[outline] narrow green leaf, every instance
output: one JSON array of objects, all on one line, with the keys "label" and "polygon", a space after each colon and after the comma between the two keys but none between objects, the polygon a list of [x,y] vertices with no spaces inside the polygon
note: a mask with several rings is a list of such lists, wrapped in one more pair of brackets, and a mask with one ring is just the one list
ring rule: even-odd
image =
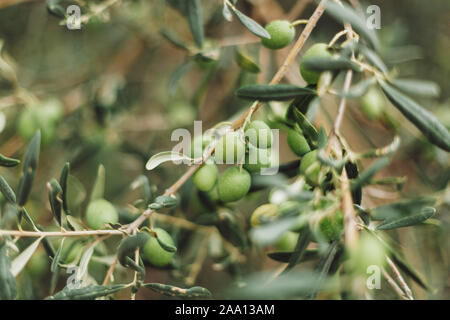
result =
[{"label": "narrow green leaf", "polygon": [[231,7],[231,9],[236,16],[243,25],[245,27],[251,32],[257,36],[261,38],[265,38],[270,39],[270,34],[260,25],[255,21],[249,17],[244,14],[234,7]]},{"label": "narrow green leaf", "polygon": [[61,172],[59,182],[60,185],[62,190],[61,196],[63,209],[68,214],[70,213],[68,208],[67,197],[67,193],[68,179],[70,171],[70,163],[66,162]]},{"label": "narrow green leaf", "polygon": [[286,84],[266,85],[268,84],[256,84],[252,85],[247,85],[240,88],[236,91],[236,95],[240,98],[250,100],[271,101],[273,100],[280,101],[293,99],[300,96],[316,94],[316,91],[305,87],[299,87],[294,85]]},{"label": "narrow green leaf", "polygon": [[39,157],[40,149],[41,134],[40,131],[37,131],[32,138],[29,144],[28,145],[26,153],[24,157],[22,169],[23,173],[30,171],[34,171],[37,169]]},{"label": "narrow green leaf", "polygon": [[430,141],[432,143],[447,151],[450,151],[450,133],[446,127],[431,113],[422,107],[414,101],[383,81],[381,79],[379,82],[383,90],[389,99],[405,117],[411,121]]},{"label": "narrow green leaf", "polygon": [[24,218],[33,228],[33,229],[37,229],[37,227],[33,221],[31,217],[27,211],[25,207],[22,207],[21,209],[21,213],[20,213]]},{"label": "narrow green leaf", "polygon": [[213,296],[208,289],[198,286],[186,289],[173,286],[164,284],[156,283],[147,283],[142,285],[144,287],[158,293],[168,296],[172,297],[193,298],[205,298]]},{"label": "narrow green leaf", "polygon": [[349,59],[339,56],[334,56],[330,58],[318,57],[310,58],[303,62],[305,68],[313,70],[322,71],[330,70],[330,71],[351,69],[358,72],[361,71],[359,66],[355,63]]},{"label": "narrow green leaf", "polygon": [[431,81],[420,80],[414,79],[394,79],[390,81],[395,87],[406,93],[414,96],[421,97],[434,98],[439,97],[440,93],[440,89],[439,85]]},{"label": "narrow green leaf", "polygon": [[293,111],[294,117],[303,134],[309,142],[310,142],[314,145],[318,145],[318,141],[319,135],[316,129],[312,124],[305,116],[305,115],[298,110],[299,109],[294,109]]},{"label": "narrow green leaf", "polygon": [[54,273],[56,272],[59,266],[59,262],[61,257],[61,253],[63,248],[64,242],[66,238],[62,238],[61,242],[53,258],[53,260],[51,266],[51,272]]},{"label": "narrow green leaf", "polygon": [[11,274],[15,277],[20,273],[36,250],[40,243],[42,239],[43,238],[40,238],[36,240],[21,253],[12,261],[10,270]]},{"label": "narrow green leaf", "polygon": [[390,71],[389,70],[382,59],[380,57],[377,53],[370,49],[362,45],[359,45],[358,47],[360,51],[364,56],[367,60],[370,63],[379,69],[382,73],[386,74]]},{"label": "narrow green leaf", "polygon": [[19,182],[17,189],[17,204],[20,206],[24,206],[26,202],[31,191],[32,186],[35,174],[35,172],[33,171],[27,171],[20,177]]},{"label": "narrow green leaf", "polygon": [[353,191],[364,186],[369,183],[372,178],[376,173],[389,164],[390,160],[389,158],[385,156],[377,160],[368,168],[359,174],[359,176],[351,181],[351,190]]},{"label": "narrow green leaf", "polygon": [[163,241],[160,237],[156,237],[156,239],[160,245],[165,251],[170,252],[175,252],[177,251],[177,247],[169,244]]},{"label": "narrow green leaf", "polygon": [[237,49],[236,48],[235,59],[237,64],[245,71],[252,73],[259,73],[261,70],[257,63],[250,57],[241,50]]},{"label": "narrow green leaf", "polygon": [[283,271],[282,274],[286,274],[288,272],[293,268],[300,262],[301,262],[306,252],[306,249],[311,240],[311,233],[309,227],[304,227],[301,231],[300,237],[298,238],[296,246],[293,253],[290,258],[286,267]]},{"label": "narrow green leaf", "polygon": [[199,48],[202,48],[204,40],[204,35],[203,20],[202,9],[199,0],[186,0],[187,17],[191,31],[195,42]]},{"label": "narrow green leaf", "polygon": [[231,12],[227,4],[224,3],[222,11],[222,14],[225,19],[230,22],[232,21],[232,17],[233,17]]},{"label": "narrow green leaf", "polygon": [[11,263],[10,259],[7,254],[7,248],[6,244],[0,241],[0,300],[10,300],[14,299],[17,295],[17,286],[16,281],[14,277],[10,271]]},{"label": "narrow green leaf", "polygon": [[152,170],[158,166],[162,163],[170,161],[174,162],[183,161],[187,161],[192,162],[193,159],[181,153],[172,151],[166,151],[155,154],[151,157],[146,164],[146,169],[148,170]]},{"label": "narrow green leaf", "polygon": [[1,154],[0,155],[0,166],[9,167],[13,167],[18,165],[19,163],[20,165],[20,160],[15,159],[7,157]]},{"label": "narrow green leaf", "polygon": [[[295,251],[290,251],[282,252],[284,251],[280,251],[278,252],[271,252],[267,253],[267,256],[273,260],[278,261],[276,262],[288,263],[290,260],[293,254],[295,254]],[[312,249],[310,250],[306,250],[300,262],[309,261],[316,259],[319,257],[318,250],[316,249]]]},{"label": "narrow green leaf", "polygon": [[299,217],[290,217],[286,218],[281,218],[269,223],[250,229],[250,237],[253,242],[263,246],[273,244],[284,232],[292,229],[295,227]]},{"label": "narrow green leaf", "polygon": [[355,99],[362,97],[368,90],[372,85],[376,83],[376,81],[375,77],[370,77],[372,78],[365,79],[350,87],[350,89],[346,92],[342,92],[342,90],[339,94],[340,97],[344,97],[348,98]]},{"label": "narrow green leaf", "polygon": [[419,212],[414,214],[408,215],[408,216],[396,219],[386,219],[376,227],[376,230],[388,230],[405,227],[416,225],[432,217],[436,211],[433,207],[426,207]]},{"label": "narrow green leaf", "polygon": [[128,285],[122,284],[117,284],[115,285],[104,286],[100,285],[93,285],[81,288],[74,289],[70,289],[66,286],[64,289],[52,296],[45,298],[47,300],[92,300],[96,298],[106,296],[117,292],[128,287]]},{"label": "narrow green leaf", "polygon": [[436,199],[429,197],[421,197],[417,198],[409,199],[392,203],[377,207],[369,211],[373,220],[396,219],[411,215],[420,211],[427,207],[434,206]]},{"label": "narrow green leaf", "polygon": [[182,49],[187,50],[189,50],[188,46],[186,44],[170,31],[164,28],[160,30],[160,34],[166,39],[170,42],[175,46]]},{"label": "narrow green leaf", "polygon": [[77,282],[82,280],[86,274],[88,269],[88,265],[91,259],[92,255],[94,251],[95,245],[90,245],[87,249],[83,254],[80,261],[78,268],[76,269],[75,278]]},{"label": "narrow green leaf", "polygon": [[191,68],[193,64],[192,61],[185,61],[173,72],[169,80],[168,90],[169,94],[170,95],[176,94],[175,93],[177,88],[180,80],[185,73]]},{"label": "narrow green leaf", "polygon": [[0,192],[2,193],[6,200],[7,200],[12,203],[15,203],[16,201],[16,196],[13,190],[2,176],[0,176]]},{"label": "narrow green leaf", "polygon": [[335,20],[343,24],[346,22],[350,23],[355,31],[359,34],[377,51],[379,47],[379,41],[376,34],[374,30],[368,28],[366,22],[365,18],[357,14],[355,10],[346,4],[339,4],[336,2],[330,1],[326,1],[326,12],[332,16]]},{"label": "narrow green leaf", "polygon": [[142,248],[150,237],[147,233],[140,232],[135,235],[129,236],[123,239],[119,245],[118,250],[118,259],[121,264],[126,267],[130,266],[126,258],[129,257],[134,257],[134,253],[138,248]]},{"label": "narrow green leaf", "polygon": [[104,167],[101,163],[98,168],[97,175],[91,194],[90,201],[92,201],[96,199],[101,199],[104,197],[105,183],[105,169]]},{"label": "narrow green leaf", "polygon": [[177,198],[170,196],[159,196],[153,201],[156,203],[160,204],[164,207],[166,208],[170,208],[175,207],[178,203],[178,202]]},{"label": "narrow green leaf", "polygon": [[62,198],[61,200],[62,193],[62,189],[58,182],[54,179],[53,179],[47,184],[48,192],[48,197],[50,204],[51,210],[58,224],[58,225],[62,226],[62,211],[61,213],[62,205]]}]

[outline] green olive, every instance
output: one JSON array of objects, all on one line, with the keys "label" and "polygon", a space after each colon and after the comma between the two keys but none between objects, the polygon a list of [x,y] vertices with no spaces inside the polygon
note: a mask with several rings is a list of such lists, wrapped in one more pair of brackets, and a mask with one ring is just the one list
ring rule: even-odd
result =
[{"label": "green olive", "polygon": [[96,230],[100,229],[105,228],[105,225],[109,223],[114,224],[118,222],[119,216],[115,208],[111,203],[104,199],[96,199],[89,203],[86,212],[86,220],[89,227]]},{"label": "green olive", "polygon": [[249,152],[246,154],[244,166],[245,169],[252,173],[260,172],[264,168],[268,168],[272,166],[274,161],[273,157],[271,153],[270,149],[260,149],[249,146]]},{"label": "green olive", "polygon": [[247,170],[244,169],[240,170],[239,167],[231,167],[224,171],[220,177],[218,181],[218,190],[219,196],[221,201],[226,202],[231,202],[236,201],[242,198],[247,194],[250,189],[251,183],[251,177]]},{"label": "green olive", "polygon": [[193,176],[193,180],[195,187],[201,191],[206,192],[207,192],[211,190],[215,186],[218,176],[218,169],[216,165],[214,164],[206,164],[199,168]]},{"label": "green olive", "polygon": [[379,119],[382,115],[384,111],[384,107],[385,101],[381,92],[377,88],[372,87],[361,99],[361,109],[363,113],[368,119],[372,120]]},{"label": "green olive", "polygon": [[266,47],[273,50],[280,49],[286,47],[290,43],[291,43],[295,36],[295,29],[288,20],[274,20],[265,26],[266,31],[270,34],[270,39],[263,38],[261,42]]},{"label": "green olive", "polygon": [[[173,252],[169,252],[163,249],[160,245],[155,237],[150,237],[147,241],[143,248],[143,255],[146,260],[154,266],[159,267],[163,267],[168,265],[172,260],[175,253]],[[154,231],[156,232],[157,236],[161,240],[166,244],[174,246],[175,244],[172,238],[169,233],[168,233],[163,229],[159,228],[155,228]]]},{"label": "green olive", "polygon": [[328,49],[328,45],[324,43],[316,43],[304,53],[300,62],[300,72],[304,80],[309,84],[317,84],[320,76],[321,72],[316,70],[312,70],[305,68],[304,64],[308,59],[315,58],[332,58],[332,53]]},{"label": "green olive", "polygon": [[83,248],[83,244],[79,241],[75,242],[74,240],[70,239],[65,239],[63,247],[61,251],[61,261],[66,264],[70,264],[74,262],[75,262],[76,259],[81,257],[81,252]]},{"label": "green olive", "polygon": [[44,114],[39,114],[40,110],[34,107],[28,107],[20,114],[17,125],[17,130],[20,135],[24,140],[29,141],[38,130],[41,130],[41,141],[42,145],[48,145],[53,139],[55,132],[56,128],[56,124],[53,118],[46,118]]},{"label": "green olive", "polygon": [[353,266],[354,270],[362,274],[367,275],[367,268],[371,266],[376,266],[380,268],[384,267],[386,263],[386,250],[384,246],[376,239],[372,236],[366,233],[362,233],[358,240],[356,248],[350,252],[350,264]]},{"label": "green olive", "polygon": [[327,216],[323,218],[319,221],[317,233],[318,233],[318,238],[324,239],[328,242],[334,241],[339,238],[342,232],[343,228],[343,216],[342,211],[338,210],[340,211],[335,212],[332,216]]},{"label": "green olive", "polygon": [[216,160],[220,162],[217,163],[236,164],[241,160],[245,154],[245,145],[242,141],[240,136],[238,132],[229,132],[220,138],[216,146],[215,152]]},{"label": "green olive", "polygon": [[265,204],[260,206],[255,209],[250,218],[250,224],[252,227],[256,227],[269,221],[278,215],[277,211],[278,209],[276,205],[272,204],[268,203],[270,204]]},{"label": "green olive", "polygon": [[202,135],[198,135],[193,139],[191,144],[190,147],[190,154],[191,158],[201,158],[206,147],[207,148],[210,143],[212,139],[210,136]]},{"label": "green olive", "polygon": [[305,137],[300,133],[295,130],[291,129],[289,129],[287,136],[287,142],[290,148],[296,155],[301,156],[302,156],[311,151],[310,147]]},{"label": "green olive", "polygon": [[295,232],[289,231],[285,231],[281,236],[276,242],[274,245],[275,249],[279,251],[284,251],[289,252],[294,251],[295,248],[299,237],[299,234]]},{"label": "green olive", "polygon": [[258,148],[270,148],[272,144],[273,139],[273,135],[270,127],[263,121],[257,120],[250,122],[247,126],[245,130],[245,136],[248,137],[250,144]]},{"label": "green olive", "polygon": [[321,166],[317,158],[318,150],[314,150],[307,153],[302,157],[299,169],[300,173],[304,175],[308,183],[312,185],[317,186],[320,184],[319,177]]},{"label": "green olive", "polygon": [[37,250],[32,256],[28,262],[26,267],[31,276],[36,277],[42,276],[43,275],[50,270],[50,267],[49,258],[46,254],[44,250]]}]

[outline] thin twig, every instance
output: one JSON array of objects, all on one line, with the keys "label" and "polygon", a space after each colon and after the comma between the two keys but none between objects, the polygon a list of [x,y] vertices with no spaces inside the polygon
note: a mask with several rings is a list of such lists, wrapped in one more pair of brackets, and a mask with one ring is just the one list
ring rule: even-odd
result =
[{"label": "thin twig", "polygon": [[49,232],[17,230],[0,230],[0,236],[7,235],[18,237],[60,237],[81,236],[85,236],[106,235],[123,235],[124,233],[118,230],[95,230],[73,231]]},{"label": "thin twig", "polygon": [[409,287],[402,276],[392,260],[388,257],[386,257],[386,261],[387,261],[390,267],[394,273],[396,278],[399,282],[403,289],[409,299],[410,300],[414,300],[411,289]]},{"label": "thin twig", "polygon": [[106,275],[104,280],[102,284],[103,286],[107,285],[112,277],[116,266],[118,262],[118,256],[116,255],[114,260],[113,262],[109,268]]},{"label": "thin twig", "polygon": [[387,272],[383,269],[382,268],[383,275],[386,279],[389,284],[399,296],[401,299],[405,300],[409,300],[408,298],[403,291]]}]

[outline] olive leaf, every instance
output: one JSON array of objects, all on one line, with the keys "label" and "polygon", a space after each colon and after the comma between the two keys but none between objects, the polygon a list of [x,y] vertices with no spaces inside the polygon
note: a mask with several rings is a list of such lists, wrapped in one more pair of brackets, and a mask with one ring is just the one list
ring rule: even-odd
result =
[{"label": "olive leaf", "polygon": [[395,107],[421,131],[430,141],[430,142],[447,151],[450,151],[450,133],[446,127],[431,113],[422,107],[414,101],[397,90],[382,80],[378,80],[384,92]]},{"label": "olive leaf", "polygon": [[411,215],[420,211],[427,207],[434,206],[436,199],[429,197],[418,197],[420,198],[409,199],[396,202],[377,207],[369,211],[373,220],[396,219]]},{"label": "olive leaf", "polygon": [[367,27],[366,21],[365,17],[358,15],[355,10],[345,3],[339,4],[336,2],[330,1],[326,1],[326,12],[330,15],[337,21],[343,24],[347,22],[352,25],[353,29],[359,34],[377,51],[379,47],[379,41],[377,36],[374,30]]},{"label": "olive leaf", "polygon": [[[296,251],[278,251],[276,252],[271,252],[267,253],[267,256],[271,259],[275,261],[284,263],[288,263],[293,255],[296,254]],[[316,249],[312,249],[310,250],[306,250],[303,255],[300,262],[308,261],[313,260],[319,257],[318,250]]]},{"label": "olive leaf", "polygon": [[200,49],[203,45],[204,37],[203,18],[201,5],[199,0],[186,0],[187,17],[192,34],[195,42]]},{"label": "olive leaf", "polygon": [[153,291],[164,295],[173,297],[192,298],[205,298],[213,296],[208,289],[198,286],[186,289],[173,286],[159,283],[147,283],[142,286]]},{"label": "olive leaf", "polygon": [[440,87],[435,83],[431,81],[420,80],[414,79],[394,79],[389,82],[402,91],[408,94],[420,97],[434,98],[439,97],[440,93]]},{"label": "olive leaf", "polygon": [[277,101],[290,100],[300,96],[307,95],[315,95],[316,91],[306,87],[299,87],[294,85],[286,84],[277,84],[273,85],[263,84],[255,84],[251,85],[247,85],[240,88],[236,91],[236,95],[240,98],[249,100],[270,101],[276,100]]},{"label": "olive leaf", "polygon": [[[295,98],[290,104],[286,113],[286,119],[295,123],[296,119],[294,116],[294,110],[297,109],[302,113],[306,115],[309,110],[311,105],[311,103],[317,96],[314,94],[311,94],[307,95],[303,95]],[[314,86],[307,86],[307,88],[314,90]]]},{"label": "olive leaf", "polygon": [[14,277],[10,271],[11,263],[10,259],[7,254],[7,248],[6,244],[0,241],[0,300],[10,300],[14,299],[17,295],[17,286],[16,281]]},{"label": "olive leaf", "polygon": [[151,157],[146,164],[146,169],[148,170],[152,170],[158,166],[162,163],[170,161],[174,162],[183,161],[187,161],[191,162],[194,160],[189,157],[181,153],[172,151],[165,151],[156,154]]},{"label": "olive leaf", "polygon": [[416,225],[432,217],[435,213],[437,209],[430,207],[426,207],[419,212],[403,217],[397,219],[395,218],[390,219],[388,218],[378,225],[377,224],[376,230],[388,230],[405,227]]},{"label": "olive leaf", "polygon": [[1,154],[0,155],[0,166],[7,167],[13,167],[18,165],[19,163],[20,165],[20,160],[15,159],[7,157]]},{"label": "olive leaf", "polygon": [[153,196],[149,180],[145,175],[141,175],[138,177],[132,182],[131,187],[133,190],[139,187],[142,187],[142,191],[144,198],[144,202],[145,206],[148,206],[149,202],[152,200]]},{"label": "olive leaf", "polygon": [[62,238],[62,239],[58,248],[53,258],[51,266],[51,272],[55,273],[58,269],[59,263],[61,257],[61,253],[63,248],[64,242],[66,238]]},{"label": "olive leaf", "polygon": [[192,61],[185,61],[174,71],[170,77],[169,81],[168,88],[169,95],[173,95],[175,92],[178,86],[180,80],[183,75],[192,67],[193,63]]},{"label": "olive leaf", "polygon": [[0,192],[2,193],[6,200],[7,200],[12,203],[15,203],[16,201],[16,196],[13,190],[2,176],[0,176]]},{"label": "olive leaf", "polygon": [[251,32],[257,36],[261,38],[265,38],[270,39],[271,37],[269,33],[262,26],[252,19],[241,12],[236,8],[234,6],[230,6],[230,8],[242,24],[245,27]]},{"label": "olive leaf", "polygon": [[105,182],[105,170],[104,165],[100,164],[97,171],[97,174],[91,194],[90,201],[92,202],[93,200],[100,199],[104,198]]},{"label": "olive leaf", "polygon": [[12,261],[10,269],[11,274],[15,277],[20,273],[34,253],[39,245],[42,239],[42,237],[36,240],[22,252]]},{"label": "olive leaf", "polygon": [[85,199],[87,194],[86,190],[84,186],[75,176],[69,175],[67,181],[67,194],[66,196],[67,204],[69,212],[77,212],[78,209],[79,211],[80,206]]},{"label": "olive leaf", "polygon": [[237,64],[244,70],[251,73],[259,73],[261,70],[257,63],[250,57],[241,50],[237,49],[236,48],[235,59]]},{"label": "olive leaf", "polygon": [[389,156],[396,152],[398,149],[400,145],[400,141],[401,141],[399,136],[395,136],[392,142],[388,145],[384,147],[376,149],[372,149],[365,152],[360,155],[360,157],[365,158],[371,158],[385,156]]},{"label": "olive leaf", "polygon": [[181,40],[172,32],[167,29],[163,28],[164,29],[160,29],[159,31],[161,35],[175,46],[182,49],[187,50],[189,50],[188,46]]},{"label": "olive leaf", "polygon": [[38,164],[39,155],[40,149],[40,142],[41,136],[40,131],[37,131],[32,138],[29,144],[24,158],[22,170],[22,175],[19,182],[17,193],[17,202],[19,206],[23,206],[26,202],[31,191],[32,185]]},{"label": "olive leaf", "polygon": [[350,87],[348,91],[346,92],[343,91],[339,92],[339,97],[343,97],[350,98],[354,99],[359,98],[365,94],[372,85],[376,83],[376,79],[375,77],[371,77],[367,79],[365,79]]},{"label": "olive leaf", "polygon": [[105,286],[99,285],[92,285],[81,288],[70,289],[69,287],[63,287],[65,288],[52,296],[45,298],[45,300],[92,300],[96,298],[106,296],[117,292],[128,287],[128,285],[124,284],[116,284],[114,285]]},{"label": "olive leaf", "polygon": [[68,179],[70,171],[70,163],[66,162],[62,170],[60,175],[59,184],[62,190],[61,194],[62,204],[64,211],[68,214],[70,213],[68,208],[67,197],[67,193]]},{"label": "olive leaf", "polygon": [[162,207],[166,208],[170,208],[175,207],[178,203],[178,202],[177,198],[170,196],[166,196],[162,195],[164,196],[159,196],[153,201],[156,203],[162,205]]},{"label": "olive leaf", "polygon": [[83,226],[83,222],[79,219],[75,217],[68,215],[66,218],[67,224],[70,229],[74,231],[80,231],[85,230],[87,229]]},{"label": "olive leaf", "polygon": [[81,281],[86,274],[88,269],[88,265],[91,259],[95,246],[96,243],[92,244],[92,246],[91,244],[83,254],[80,261],[78,268],[76,269],[75,278],[77,282]]},{"label": "olive leaf", "polygon": [[222,13],[223,17],[228,21],[231,22],[233,17],[231,12],[227,4],[225,2],[223,6]]},{"label": "olive leaf", "polygon": [[359,174],[359,176],[351,181],[351,190],[354,191],[360,188],[369,183],[372,178],[376,173],[389,164],[390,160],[390,158],[386,156],[383,157],[377,160],[368,168]]},{"label": "olive leaf", "polygon": [[389,71],[386,65],[379,55],[377,53],[363,45],[359,44],[358,48],[361,53],[362,53],[369,63],[370,63],[379,69],[382,73],[387,74]]},{"label": "olive leaf", "polygon": [[318,144],[318,140],[319,136],[317,131],[316,129],[310,121],[306,118],[304,114],[299,111],[298,109],[294,109],[293,112],[294,117],[303,134],[305,137],[311,144],[316,145]]},{"label": "olive leaf", "polygon": [[334,56],[330,58],[322,57],[315,57],[307,59],[302,63],[305,69],[315,70],[320,71],[324,71],[328,70],[332,71],[339,70],[345,70],[350,69],[358,72],[361,71],[359,66],[354,62],[347,58],[339,56]]},{"label": "olive leaf", "polygon": [[160,237],[156,236],[156,239],[159,244],[165,251],[170,252],[175,252],[177,251],[177,247],[167,243],[163,241]]},{"label": "olive leaf", "polygon": [[142,248],[150,237],[147,233],[140,232],[135,235],[129,236],[123,239],[119,245],[118,250],[118,259],[121,264],[126,267],[129,267],[129,261],[126,259],[132,257],[137,248]]},{"label": "olive leaf", "polygon": [[21,207],[23,208],[19,209],[20,211],[19,215],[25,219],[33,228],[33,229],[37,230],[37,228],[31,217],[27,211],[25,207]]},{"label": "olive leaf", "polygon": [[58,225],[62,226],[62,211],[61,213],[62,206],[62,202],[61,197],[62,193],[62,189],[58,182],[54,179],[53,179],[47,184],[48,192],[48,196],[51,208],[51,210],[58,224]]},{"label": "olive leaf", "polygon": [[306,253],[306,249],[311,240],[311,234],[310,230],[308,226],[307,226],[303,228],[302,229],[293,252],[289,259],[288,264],[284,270],[283,269],[283,273],[287,273],[288,272],[296,265],[300,262],[301,262]]}]

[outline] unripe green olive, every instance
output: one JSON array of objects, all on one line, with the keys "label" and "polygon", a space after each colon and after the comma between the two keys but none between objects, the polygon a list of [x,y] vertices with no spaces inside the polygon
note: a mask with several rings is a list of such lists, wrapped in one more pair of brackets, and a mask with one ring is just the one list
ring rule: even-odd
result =
[{"label": "unripe green olive", "polygon": [[245,154],[245,144],[241,140],[240,136],[238,132],[229,132],[220,138],[216,146],[215,153],[216,159],[221,163],[226,163],[230,164],[231,163],[236,164],[242,159]]},{"label": "unripe green olive", "polygon": [[384,111],[384,107],[385,101],[380,91],[373,87],[361,98],[361,109],[363,113],[368,119],[372,120],[379,119],[382,115]]},{"label": "unripe green olive", "polygon": [[216,165],[214,164],[206,164],[197,170],[193,176],[193,180],[195,187],[201,191],[206,192],[207,192],[211,190],[215,185],[217,180],[218,174],[218,169]]},{"label": "unripe green olive", "polygon": [[226,202],[231,202],[236,201],[242,198],[247,194],[250,189],[251,183],[251,177],[247,170],[244,169],[240,170],[239,167],[231,167],[224,171],[219,178],[218,183],[218,190],[219,196],[221,201]]},{"label": "unripe green olive", "polygon": [[321,166],[318,160],[317,156],[318,152],[317,150],[314,150],[307,153],[302,157],[299,169],[300,173],[304,175],[308,183],[312,185],[317,186],[320,184],[319,177]]},{"label": "unripe green olive", "polygon": [[210,143],[212,139],[210,136],[204,135],[198,135],[193,139],[190,148],[190,154],[191,158],[198,158],[202,157],[204,151],[208,146]]},{"label": "unripe green olive", "polygon": [[316,230],[318,238],[323,239],[329,242],[333,241],[339,238],[342,232],[343,228],[343,216],[342,211],[339,210],[331,216],[327,216],[321,219],[318,224],[318,229]]},{"label": "unripe green olive", "polygon": [[285,231],[281,236],[276,242],[274,245],[275,249],[279,251],[283,251],[290,252],[294,250],[296,246],[299,236],[299,234],[295,232],[289,231]]},{"label": "unripe green olive", "polygon": [[77,258],[81,257],[81,252],[83,248],[83,244],[79,241],[75,242],[71,239],[65,239],[63,247],[61,251],[61,260],[66,264],[70,264],[74,262]]},{"label": "unripe green olive", "polygon": [[219,197],[217,183],[211,190],[207,192],[207,196],[209,197],[210,201],[215,202],[219,201],[220,199]]},{"label": "unripe green olive", "polygon": [[257,120],[250,122],[247,126],[245,130],[245,136],[248,137],[250,144],[258,148],[270,148],[272,144],[273,139],[273,135],[270,127],[263,121]]},{"label": "unripe green olive", "polygon": [[302,156],[311,151],[310,147],[305,137],[300,133],[295,130],[291,129],[289,129],[287,136],[287,142],[290,148],[296,155],[301,156]]},{"label": "unripe green olive", "polygon": [[115,208],[111,203],[104,199],[96,199],[89,203],[86,212],[86,220],[89,227],[96,230],[104,228],[106,224],[111,223],[109,224],[114,224],[118,222],[119,216]]},{"label": "unripe green olive", "polygon": [[252,227],[256,227],[262,224],[271,220],[278,215],[277,211],[278,207],[274,204],[268,203],[269,204],[264,204],[256,208],[252,214],[250,218],[250,224]]},{"label": "unripe green olive", "polygon": [[271,153],[270,149],[260,149],[253,147],[249,146],[249,152],[246,154],[244,166],[243,167],[247,170],[252,173],[260,172],[262,168],[268,168],[272,166],[274,161]]},{"label": "unripe green olive", "polygon": [[47,118],[45,113],[39,113],[42,112],[41,108],[33,107],[29,107],[24,110],[21,113],[18,120],[17,127],[18,132],[23,139],[27,141],[31,140],[36,131],[41,130],[41,141],[42,145],[46,145],[50,143],[53,139],[55,133],[56,127],[56,122],[54,118]]},{"label": "unripe green olive", "polygon": [[[168,265],[172,260],[175,253],[173,252],[169,252],[163,249],[160,245],[155,237],[151,236],[147,241],[143,248],[143,255],[146,260],[154,266],[159,267],[163,267]],[[158,238],[168,245],[174,246],[175,244],[172,238],[169,233],[167,233],[164,229],[158,228],[153,229],[156,233]]]},{"label": "unripe green olive", "polygon": [[366,233],[362,233],[358,240],[356,248],[350,252],[350,263],[353,267],[355,271],[359,272],[361,274],[367,275],[368,270],[366,269],[370,266],[375,266],[381,269],[385,266],[386,262],[386,250],[384,246],[372,236]]},{"label": "unripe green olive", "polygon": [[50,268],[49,258],[46,254],[44,250],[37,250],[32,256],[28,262],[26,267],[31,276],[36,277],[37,277],[44,275],[48,270],[49,272]]},{"label": "unripe green olive", "polygon": [[261,42],[266,47],[273,50],[280,49],[286,47],[290,43],[291,43],[295,36],[295,29],[288,20],[274,20],[265,26],[266,31],[270,34],[271,39],[263,38]]},{"label": "unripe green olive", "polygon": [[328,45],[324,43],[316,43],[304,53],[300,62],[300,72],[304,80],[309,84],[317,84],[321,73],[320,71],[307,69],[304,64],[308,59],[315,58],[331,58],[332,56],[331,52],[328,49]]}]

